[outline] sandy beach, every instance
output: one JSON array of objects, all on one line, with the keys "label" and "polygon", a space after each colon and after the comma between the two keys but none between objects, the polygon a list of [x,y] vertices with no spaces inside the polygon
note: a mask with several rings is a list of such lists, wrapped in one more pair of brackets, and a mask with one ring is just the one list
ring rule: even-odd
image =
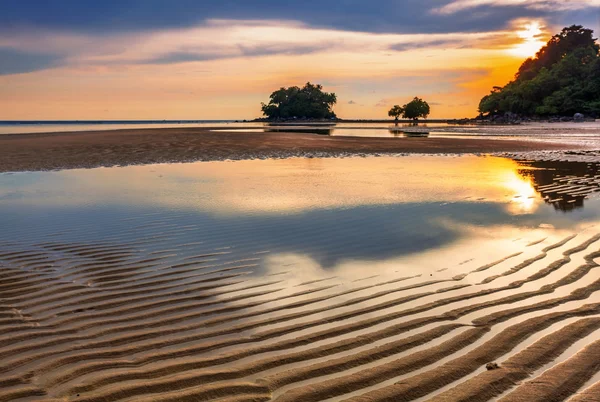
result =
[{"label": "sandy beach", "polygon": [[[596,200],[585,198],[599,189],[598,167],[580,163],[575,175],[560,173],[570,164],[522,165],[504,158],[418,157],[406,158],[296,159],[139,166],[118,168],[2,175],[13,190],[0,186],[3,207],[0,224],[11,229],[0,234],[0,401],[418,401],[560,401],[571,397],[578,402],[597,400],[600,348],[600,258]],[[566,207],[554,215],[550,199],[576,197],[571,213],[589,213],[583,224],[562,220]],[[486,365],[495,361],[499,368],[487,370]],[[522,173],[537,175],[532,183]]]},{"label": "sandy beach", "polygon": [[[558,401],[578,390],[596,374],[600,345],[594,335],[600,329],[599,302],[591,296],[600,290],[597,267],[599,235],[588,234],[545,241],[520,249],[518,253],[468,269],[453,277],[439,273],[431,277],[411,276],[363,278],[340,288],[334,279],[321,278],[285,289],[279,275],[257,279],[246,275],[254,266],[253,261],[228,261],[226,253],[209,251],[166,264],[168,250],[147,254],[142,249],[166,233],[170,220],[149,219],[122,223],[130,228],[143,227],[147,235],[131,243],[125,230],[100,243],[63,243],[40,237],[35,248],[2,247],[0,331],[0,400],[89,401],[320,401],[324,400],[387,401],[433,400],[438,401],[484,401],[503,395],[502,401]],[[591,343],[577,356],[569,348],[582,340]],[[571,358],[542,373],[543,368],[565,354]],[[485,364],[498,360],[503,362],[498,370],[486,371]],[[184,228],[171,228],[169,236],[181,235]],[[67,259],[70,265],[59,272],[54,268]],[[592,401],[595,394],[589,390],[589,398],[579,395],[577,400]],[[538,381],[521,383],[535,374]]]},{"label": "sandy beach", "polygon": [[338,156],[358,154],[382,154],[419,153],[440,154],[510,152],[575,149],[580,147],[565,144],[520,140],[501,140],[474,138],[379,138],[333,137],[299,133],[212,132],[207,129],[185,128],[139,129],[107,131],[4,135],[0,135],[0,172],[15,171],[31,171],[125,165],[234,159],[276,158],[298,156]]},{"label": "sandy beach", "polygon": [[0,402],[600,402],[600,45],[597,32],[600,0],[278,1],[54,1],[0,1]]}]

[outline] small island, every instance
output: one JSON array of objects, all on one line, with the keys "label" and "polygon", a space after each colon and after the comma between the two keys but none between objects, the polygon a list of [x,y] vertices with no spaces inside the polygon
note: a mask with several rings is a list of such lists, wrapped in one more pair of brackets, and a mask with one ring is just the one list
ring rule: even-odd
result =
[{"label": "small island", "polygon": [[288,88],[283,87],[272,93],[268,104],[262,103],[262,112],[268,121],[297,119],[314,120],[335,120],[337,117],[333,111],[333,107],[337,102],[337,97],[335,93],[328,93],[323,91],[322,85],[314,85],[309,82],[301,88],[297,86],[288,87]]}]

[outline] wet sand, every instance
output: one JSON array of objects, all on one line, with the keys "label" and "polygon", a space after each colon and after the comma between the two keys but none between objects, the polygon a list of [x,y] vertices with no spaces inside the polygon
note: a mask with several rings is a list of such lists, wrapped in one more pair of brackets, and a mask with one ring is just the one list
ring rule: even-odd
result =
[{"label": "wet sand", "polygon": [[[596,225],[583,230],[545,231],[531,238],[510,240],[513,246],[493,256],[468,250],[451,270],[378,272],[367,266],[359,278],[336,276],[335,271],[301,278],[296,266],[276,265],[275,270],[260,272],[260,258],[269,251],[257,248],[237,255],[226,230],[195,223],[182,211],[173,215],[151,212],[138,215],[131,213],[111,222],[99,241],[89,240],[97,225],[62,219],[20,238],[7,230],[0,232],[0,401],[9,401],[304,401],[541,401],[597,401],[600,384],[600,234]],[[598,189],[600,177],[595,170],[585,175],[556,175],[551,183],[536,186],[548,203],[574,205]],[[203,243],[207,232],[225,242],[216,248]],[[498,369],[488,371],[485,364],[497,361]],[[238,239],[256,234],[244,231]]]},{"label": "wet sand", "polygon": [[[518,252],[452,276],[370,277],[341,286],[336,278],[324,278],[287,288],[281,279],[290,273],[260,277],[249,276],[256,261],[228,260],[228,252],[202,249],[201,244],[183,243],[161,252],[157,247],[163,237],[184,233],[189,228],[173,227],[167,219],[146,217],[122,222],[123,229],[102,242],[59,243],[42,234],[33,240],[36,245],[22,249],[19,244],[0,243],[0,401],[22,400],[67,401],[320,401],[324,400],[385,401],[433,400],[438,401],[486,401],[496,397],[503,401],[537,401],[560,400],[576,394],[598,371],[600,316],[599,234],[590,233],[531,242]],[[169,263],[168,257],[184,247],[194,247],[199,254]],[[131,230],[143,230],[146,236],[132,241],[128,239]],[[501,365],[497,370],[485,371],[485,365],[495,360]],[[587,347],[581,351],[568,349],[582,339]],[[547,371],[538,372],[559,358],[564,360]]]},{"label": "wet sand", "polygon": [[15,171],[31,171],[174,162],[210,161],[232,159],[280,158],[297,156],[312,157],[344,156],[360,154],[388,154],[411,153],[444,154],[510,152],[577,149],[574,145],[534,142],[519,140],[506,140],[450,138],[376,138],[334,137],[297,133],[249,133],[213,132],[203,128],[171,128],[167,129],[138,129],[107,131],[4,135],[0,136],[0,172]]}]

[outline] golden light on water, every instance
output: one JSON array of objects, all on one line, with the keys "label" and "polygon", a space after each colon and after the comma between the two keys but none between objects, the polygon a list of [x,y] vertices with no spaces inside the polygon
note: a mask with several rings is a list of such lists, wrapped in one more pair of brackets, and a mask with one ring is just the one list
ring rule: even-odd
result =
[{"label": "golden light on water", "polygon": [[513,196],[512,201],[509,207],[509,212],[516,214],[521,214],[534,212],[537,208],[540,200],[531,182],[521,176],[516,172],[512,171],[506,175],[503,184],[506,188],[513,192]]},{"label": "golden light on water", "polygon": [[542,25],[538,21],[534,21],[525,24],[520,30],[516,32],[517,36],[521,39],[521,43],[517,44],[509,50],[512,55],[525,58],[534,57],[539,50],[546,44],[541,38],[543,34]]},{"label": "golden light on water", "polygon": [[[264,160],[164,165],[149,168],[145,166],[131,166],[126,168],[98,169],[90,173],[94,179],[85,182],[87,198],[68,197],[60,193],[53,200],[45,199],[46,205],[53,202],[59,205],[69,205],[123,199],[135,205],[160,205],[175,209],[211,211],[215,215],[236,215],[242,213],[263,214],[302,213],[313,210],[336,208],[353,208],[365,205],[434,204],[446,205],[457,203],[468,205],[479,202],[494,203],[505,206],[509,213],[517,215],[535,212],[543,203],[529,179],[519,174],[523,167],[511,160],[492,157],[462,157],[449,160],[434,157],[317,159],[296,158],[277,160]],[[70,181],[80,183],[81,172],[76,170],[63,173]],[[174,180],[162,180],[163,175]]]}]

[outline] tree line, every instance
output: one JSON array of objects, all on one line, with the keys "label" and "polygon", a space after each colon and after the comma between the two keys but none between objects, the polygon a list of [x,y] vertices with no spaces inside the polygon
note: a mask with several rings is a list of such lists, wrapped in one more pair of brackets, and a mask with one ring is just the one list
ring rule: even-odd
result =
[{"label": "tree line", "polygon": [[593,31],[580,25],[566,27],[558,34],[554,35],[544,47],[532,58],[527,59],[520,67],[513,80],[503,87],[494,87],[489,95],[482,98],[479,106],[480,115],[496,116],[511,113],[523,116],[572,116],[577,113],[593,116],[600,116],[600,48],[593,36]]},{"label": "tree line", "polygon": [[[594,117],[600,116],[600,47],[593,36],[593,31],[580,25],[573,25],[565,28],[550,39],[547,43],[533,58],[529,58],[522,63],[513,80],[503,87],[495,86],[490,93],[482,98],[479,105],[480,116],[495,116],[510,113],[522,116],[570,116],[580,113]],[[262,111],[264,116],[271,120],[300,118],[305,119],[336,119],[333,108],[337,101],[336,93],[324,92],[321,85],[314,85],[309,82],[302,87],[294,86],[277,90],[272,93],[268,104],[262,103]],[[412,101],[402,106],[394,105],[387,114],[397,120],[401,117],[409,119],[427,118],[430,112],[430,105],[421,98],[415,97]]]},{"label": "tree line", "polygon": [[[323,91],[322,85],[315,85],[308,82],[301,88],[297,86],[287,87],[283,87],[271,94],[269,104],[261,103],[261,109],[263,114],[268,120],[307,119],[335,119],[337,117],[333,110],[333,106],[337,103],[337,97],[335,93],[328,93]],[[430,112],[430,105],[420,98],[416,97],[411,101],[403,106],[395,105],[388,113],[389,117],[394,117],[396,122],[400,116],[409,119],[417,120],[419,117],[427,118]]]}]

